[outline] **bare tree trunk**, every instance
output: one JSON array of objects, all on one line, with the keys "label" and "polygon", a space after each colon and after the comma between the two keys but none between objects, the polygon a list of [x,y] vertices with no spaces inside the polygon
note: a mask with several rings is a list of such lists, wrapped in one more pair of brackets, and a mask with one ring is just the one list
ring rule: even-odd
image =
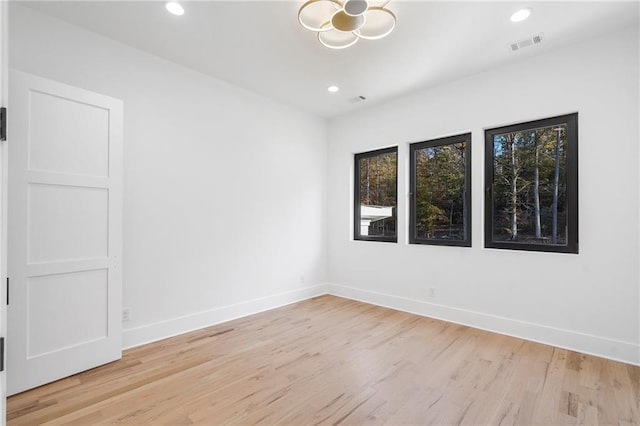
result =
[{"label": "bare tree trunk", "polygon": [[375,185],[375,191],[374,196],[373,205],[383,205],[380,201],[380,165],[379,161],[376,162]]},{"label": "bare tree trunk", "polygon": [[518,237],[517,216],[517,187],[518,171],[516,155],[516,144],[515,137],[509,137],[511,140],[511,148],[510,152],[511,156],[512,176],[511,185],[511,239],[516,241]]},{"label": "bare tree trunk", "polygon": [[450,212],[449,217],[449,236],[453,235],[452,234],[452,228],[453,216],[454,206],[454,202],[455,201],[451,200]]},{"label": "bare tree trunk", "polygon": [[366,181],[365,202],[366,206],[371,204],[370,199],[370,168],[369,163],[370,165],[370,160],[368,157],[366,160]]},{"label": "bare tree trunk", "polygon": [[542,239],[541,227],[540,208],[539,183],[539,147],[537,137],[537,132],[534,132],[535,156],[534,183],[534,198],[535,220],[535,231],[536,239]]},{"label": "bare tree trunk", "polygon": [[[467,190],[466,185],[466,177],[465,177],[462,184],[463,188],[463,200],[462,198],[463,204],[463,239],[467,240],[467,208],[468,208],[466,200],[467,200],[466,193]],[[466,170],[466,162],[464,146],[459,149],[463,170]]]},{"label": "bare tree trunk", "polygon": [[466,186],[463,192],[463,239],[467,240],[467,219],[466,221],[467,216],[467,212],[466,193]]},{"label": "bare tree trunk", "polygon": [[553,192],[552,215],[552,244],[557,244],[558,236],[558,201],[559,185],[560,163],[560,144],[561,130],[563,130],[559,127],[554,130],[557,130],[557,136],[555,150],[555,165],[553,185]]}]

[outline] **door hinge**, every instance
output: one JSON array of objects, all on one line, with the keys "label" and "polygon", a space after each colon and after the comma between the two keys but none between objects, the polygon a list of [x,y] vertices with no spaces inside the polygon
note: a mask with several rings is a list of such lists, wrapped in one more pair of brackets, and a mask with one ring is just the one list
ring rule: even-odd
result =
[{"label": "door hinge", "polygon": [[9,277],[7,277],[6,280],[6,304],[8,307],[9,303],[9,299],[10,281]]},{"label": "door hinge", "polygon": [[7,111],[6,107],[1,107],[0,110],[0,141],[6,141],[7,127]]},{"label": "door hinge", "polygon": [[4,357],[4,353],[5,339],[6,338],[2,337],[0,339],[0,372],[4,371],[4,364],[5,366]]}]

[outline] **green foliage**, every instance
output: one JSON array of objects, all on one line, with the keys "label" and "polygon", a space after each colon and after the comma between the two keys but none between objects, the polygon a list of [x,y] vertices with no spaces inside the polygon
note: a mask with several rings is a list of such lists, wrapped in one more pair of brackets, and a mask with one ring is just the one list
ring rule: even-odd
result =
[{"label": "green foliage", "polygon": [[465,162],[464,143],[458,143],[416,150],[416,229],[418,237],[435,238],[464,239],[465,235],[464,223]]}]

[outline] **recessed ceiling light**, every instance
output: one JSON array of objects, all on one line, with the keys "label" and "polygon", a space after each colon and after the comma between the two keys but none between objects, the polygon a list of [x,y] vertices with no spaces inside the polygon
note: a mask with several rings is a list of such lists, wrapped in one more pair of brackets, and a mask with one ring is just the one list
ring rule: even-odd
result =
[{"label": "recessed ceiling light", "polygon": [[334,85],[327,87],[328,92],[335,93],[339,91],[339,87]]},{"label": "recessed ceiling light", "polygon": [[510,19],[513,22],[520,22],[526,19],[530,16],[531,12],[531,8],[523,8],[513,13]]},{"label": "recessed ceiling light", "polygon": [[176,16],[180,16],[184,14],[184,10],[182,6],[179,3],[175,2],[169,2],[165,4],[166,9],[171,13]]}]

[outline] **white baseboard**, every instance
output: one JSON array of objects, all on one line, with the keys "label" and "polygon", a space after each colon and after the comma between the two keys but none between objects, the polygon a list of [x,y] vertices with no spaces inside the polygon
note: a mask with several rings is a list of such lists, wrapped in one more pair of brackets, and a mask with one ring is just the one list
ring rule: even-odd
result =
[{"label": "white baseboard", "polygon": [[419,300],[329,283],[304,288],[239,303],[137,327],[123,330],[123,349],[127,349],[246,316],[272,309],[328,293],[337,296],[459,324],[576,351],[630,364],[640,365],[640,345],[593,335],[472,311],[427,302]]},{"label": "white baseboard", "polygon": [[127,349],[199,329],[257,313],[276,308],[303,300],[322,295],[327,293],[325,284],[313,286],[238,303],[163,321],[123,330],[123,349]]},{"label": "white baseboard", "polygon": [[635,365],[640,365],[640,345],[636,344],[578,332],[546,326],[478,312],[455,308],[413,299],[335,284],[327,284],[327,292],[333,295],[446,321],[528,340]]}]

